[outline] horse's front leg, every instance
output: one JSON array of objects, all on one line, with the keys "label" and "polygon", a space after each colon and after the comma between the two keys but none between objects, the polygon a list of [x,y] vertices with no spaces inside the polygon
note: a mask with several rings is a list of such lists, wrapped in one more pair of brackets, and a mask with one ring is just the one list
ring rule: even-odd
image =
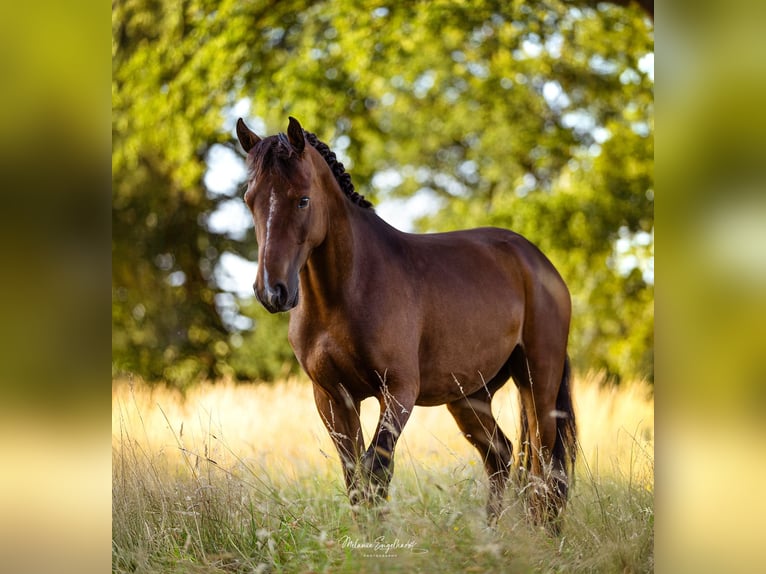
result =
[{"label": "horse's front leg", "polygon": [[365,491],[368,500],[374,504],[387,499],[388,495],[388,488],[393,475],[395,447],[402,430],[410,415],[415,403],[415,394],[410,392],[392,393],[385,385],[379,399],[381,412],[377,428],[371,444],[362,458],[362,468]]},{"label": "horse's front leg", "polygon": [[358,505],[364,498],[364,491],[358,483],[358,464],[364,448],[364,443],[359,416],[360,402],[352,398],[344,389],[340,389],[341,398],[337,399],[333,397],[318,385],[314,384],[314,397],[317,408],[338,452],[342,466],[349,499],[352,505]]}]

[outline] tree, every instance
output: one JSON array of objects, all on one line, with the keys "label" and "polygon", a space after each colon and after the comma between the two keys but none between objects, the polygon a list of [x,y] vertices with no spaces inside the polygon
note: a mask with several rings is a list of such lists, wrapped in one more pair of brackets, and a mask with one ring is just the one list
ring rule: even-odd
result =
[{"label": "tree", "polygon": [[[514,228],[541,246],[560,268],[573,293],[575,313],[571,342],[573,361],[579,369],[602,368],[615,377],[652,376],[653,278],[642,266],[651,260],[653,221],[653,82],[648,64],[653,50],[651,22],[639,10],[601,3],[597,8],[560,2],[380,3],[339,0],[304,5],[298,2],[165,2],[134,0],[113,5],[113,163],[114,197],[113,343],[115,368],[183,384],[198,377],[251,376],[257,371],[243,366],[249,334],[221,319],[223,292],[216,270],[222,253],[231,252],[255,260],[252,232],[245,238],[212,230],[208,218],[229,196],[212,194],[204,182],[207,157],[216,146],[233,149],[231,109],[249,101],[248,119],[268,133],[284,130],[287,115],[293,115],[340,154],[360,192],[379,200],[429,195],[441,208],[417,223],[422,231],[490,224]],[[272,319],[256,318],[261,327],[274,328]]]}]

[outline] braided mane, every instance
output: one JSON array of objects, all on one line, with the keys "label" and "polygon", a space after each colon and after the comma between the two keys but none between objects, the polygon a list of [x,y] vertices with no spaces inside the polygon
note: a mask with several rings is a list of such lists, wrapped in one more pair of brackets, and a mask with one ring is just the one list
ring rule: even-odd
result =
[{"label": "braided mane", "polygon": [[313,133],[304,130],[304,136],[309,143],[314,147],[325,160],[330,168],[344,194],[354,203],[364,208],[371,208],[372,204],[362,195],[356,192],[350,176],[345,170],[344,166],[337,158],[335,153]]}]

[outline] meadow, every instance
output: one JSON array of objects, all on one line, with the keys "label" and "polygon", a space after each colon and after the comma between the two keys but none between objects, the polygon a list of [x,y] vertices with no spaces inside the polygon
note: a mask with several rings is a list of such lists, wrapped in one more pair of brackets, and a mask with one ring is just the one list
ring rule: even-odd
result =
[{"label": "meadow", "polygon": [[[507,509],[494,530],[484,524],[487,481],[478,453],[469,445],[444,407],[416,408],[399,441],[389,502],[382,511],[353,512],[348,504],[336,452],[316,412],[309,382],[299,378],[272,384],[205,383],[186,392],[124,380],[112,382],[112,497],[112,571],[117,573],[182,572],[198,573],[347,572],[652,572],[654,565],[654,412],[651,386],[641,382],[608,387],[597,374],[574,379],[573,392],[579,427],[579,455],[575,480],[560,537],[552,537],[524,520],[523,501],[512,485],[506,497]],[[492,409],[514,444],[518,433],[517,394],[512,383],[496,395]],[[365,401],[361,408],[366,441],[377,422],[377,402]]]}]

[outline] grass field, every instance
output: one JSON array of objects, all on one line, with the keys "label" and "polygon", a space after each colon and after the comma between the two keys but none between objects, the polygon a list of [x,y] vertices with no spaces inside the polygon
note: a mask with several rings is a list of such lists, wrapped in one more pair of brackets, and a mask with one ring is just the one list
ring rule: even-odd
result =
[{"label": "grass field", "polygon": [[[485,527],[487,482],[479,456],[465,440],[445,408],[416,408],[397,446],[396,471],[385,511],[353,514],[347,502],[337,455],[314,407],[310,385],[302,379],[262,385],[204,384],[189,391],[185,397],[171,389],[114,381],[112,393],[113,447],[113,572],[442,572],[647,572],[653,570],[654,478],[654,416],[651,389],[640,382],[615,388],[602,386],[597,376],[575,379],[573,389],[581,450],[561,536],[555,539],[532,527],[523,518],[522,501],[511,487],[507,496],[508,508],[494,531]],[[511,383],[496,396],[492,407],[506,433],[515,441],[518,430],[516,390]],[[367,442],[377,420],[377,403],[366,401],[362,406],[363,426]]]}]

